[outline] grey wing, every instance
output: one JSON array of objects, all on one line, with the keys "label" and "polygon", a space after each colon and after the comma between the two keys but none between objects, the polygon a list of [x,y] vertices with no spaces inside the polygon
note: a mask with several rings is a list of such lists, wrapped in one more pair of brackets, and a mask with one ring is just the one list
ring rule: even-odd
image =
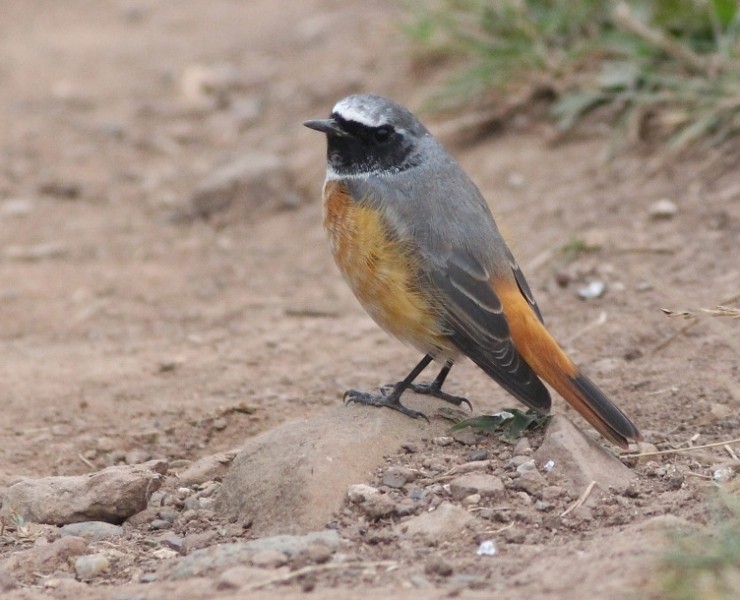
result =
[{"label": "grey wing", "polygon": [[[435,267],[428,274],[436,293],[437,298],[444,310],[449,339],[464,354],[505,389],[526,405],[541,412],[549,412],[552,400],[547,389],[527,363],[521,357],[510,336],[510,331],[500,300],[491,286],[488,273],[472,256],[456,251],[448,259],[446,264]],[[530,291],[522,275],[521,280],[517,277],[518,284]]]}]

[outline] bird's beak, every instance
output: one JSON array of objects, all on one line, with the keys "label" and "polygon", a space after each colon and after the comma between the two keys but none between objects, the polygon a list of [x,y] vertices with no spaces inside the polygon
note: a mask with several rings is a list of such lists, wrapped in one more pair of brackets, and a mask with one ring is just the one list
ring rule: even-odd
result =
[{"label": "bird's beak", "polygon": [[328,119],[310,120],[303,123],[308,128],[330,135],[347,136],[346,132],[341,128],[335,119],[330,118]]}]

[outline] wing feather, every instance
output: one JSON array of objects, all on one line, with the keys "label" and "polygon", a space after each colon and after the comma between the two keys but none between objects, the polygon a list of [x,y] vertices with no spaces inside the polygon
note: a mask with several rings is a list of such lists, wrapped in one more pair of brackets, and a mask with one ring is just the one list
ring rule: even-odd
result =
[{"label": "wing feather", "polygon": [[446,265],[434,269],[430,274],[431,281],[440,297],[440,305],[444,307],[447,328],[450,339],[457,348],[503,387],[529,407],[542,412],[549,411],[551,404],[550,393],[518,352],[512,340],[501,302],[490,284],[490,276],[482,265],[472,257],[456,251],[449,258]]}]

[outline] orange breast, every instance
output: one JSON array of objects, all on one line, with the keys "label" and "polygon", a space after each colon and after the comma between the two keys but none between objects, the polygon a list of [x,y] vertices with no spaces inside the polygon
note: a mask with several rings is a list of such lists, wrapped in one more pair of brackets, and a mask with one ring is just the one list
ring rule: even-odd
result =
[{"label": "orange breast", "polygon": [[336,263],[357,298],[371,317],[388,332],[425,353],[451,355],[452,349],[446,341],[432,305],[414,282],[415,267],[414,260],[403,244],[391,238],[380,214],[367,206],[352,200],[344,187],[338,182],[328,182],[324,191],[324,226],[329,236],[331,248]]}]

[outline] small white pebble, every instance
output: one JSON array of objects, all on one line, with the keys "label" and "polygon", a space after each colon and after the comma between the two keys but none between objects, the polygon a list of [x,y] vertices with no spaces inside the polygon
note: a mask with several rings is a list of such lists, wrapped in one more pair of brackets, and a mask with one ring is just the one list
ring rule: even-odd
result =
[{"label": "small white pebble", "polygon": [[588,300],[592,299],[596,299],[602,296],[606,290],[606,284],[600,280],[593,280],[587,285],[579,289],[577,293],[580,298]]},{"label": "small white pebble", "polygon": [[654,219],[671,219],[677,212],[677,207],[675,203],[669,199],[663,198],[651,204],[648,210],[650,217]]},{"label": "small white pebble", "polygon": [[477,553],[478,556],[492,556],[496,554],[497,550],[493,541],[491,540],[484,540],[479,546]]},{"label": "small white pebble", "polygon": [[716,482],[726,482],[733,478],[734,474],[734,470],[730,467],[719,467],[714,471],[712,475],[712,479]]},{"label": "small white pebble", "polygon": [[109,566],[109,562],[106,556],[102,554],[94,554],[79,556],[75,561],[75,571],[79,580],[88,580],[93,578],[103,572],[108,570]]},{"label": "small white pebble", "polygon": [[552,471],[555,467],[555,462],[552,460],[548,460],[543,466],[543,470],[548,473],[552,472]]},{"label": "small white pebble", "polygon": [[516,469],[517,473],[521,474],[527,471],[531,471],[536,469],[535,463],[533,459],[531,459],[517,466]]}]

